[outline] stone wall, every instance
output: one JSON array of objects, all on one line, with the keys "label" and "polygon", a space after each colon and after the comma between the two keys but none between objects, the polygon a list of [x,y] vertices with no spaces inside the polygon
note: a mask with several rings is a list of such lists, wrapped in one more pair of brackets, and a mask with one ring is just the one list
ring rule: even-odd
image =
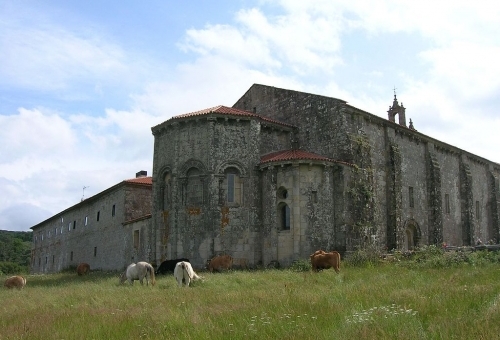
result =
[{"label": "stone wall", "polygon": [[[31,273],[46,273],[57,272],[70,267],[75,267],[81,262],[88,262],[92,269],[113,270],[122,269],[131,262],[130,250],[132,243],[132,233],[122,226],[128,217],[136,218],[148,210],[151,203],[151,186],[119,184],[99,194],[89,198],[33,227],[34,244],[33,244]],[[149,219],[146,223],[150,227]]]}]

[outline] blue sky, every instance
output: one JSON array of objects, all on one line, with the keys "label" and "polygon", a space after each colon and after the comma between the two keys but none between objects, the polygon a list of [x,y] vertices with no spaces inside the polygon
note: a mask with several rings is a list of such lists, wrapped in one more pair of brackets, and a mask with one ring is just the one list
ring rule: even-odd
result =
[{"label": "blue sky", "polygon": [[360,0],[206,1],[25,1],[0,1],[0,155],[0,230],[26,230],[54,214],[79,202],[83,195],[89,197],[125,179],[133,178],[138,170],[152,171],[153,138],[150,128],[173,116],[217,105],[232,106],[253,82],[340,98],[359,108],[385,118],[392,102],[394,86],[416,129],[425,134],[499,163],[500,127],[500,4],[494,1],[411,1],[383,0],[368,2]]}]

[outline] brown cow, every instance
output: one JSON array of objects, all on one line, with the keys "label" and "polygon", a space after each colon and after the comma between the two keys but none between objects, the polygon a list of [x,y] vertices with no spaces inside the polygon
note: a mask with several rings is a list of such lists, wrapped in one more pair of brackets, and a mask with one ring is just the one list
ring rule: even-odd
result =
[{"label": "brown cow", "polygon": [[313,271],[318,271],[324,269],[333,268],[338,274],[340,270],[340,254],[336,251],[332,251],[327,253],[322,250],[319,250],[314,253],[310,255],[310,258]]},{"label": "brown cow", "polygon": [[87,274],[90,272],[90,265],[86,263],[80,263],[77,268],[77,274],[80,276]]},{"label": "brown cow", "polygon": [[14,276],[7,278],[5,281],[4,286],[9,289],[14,288],[23,289],[26,284],[26,280],[24,277],[20,276]]},{"label": "brown cow", "polygon": [[215,270],[218,271],[222,271],[220,270],[224,269],[228,270],[232,268],[233,260],[233,258],[229,255],[221,255],[213,258],[211,260],[208,266],[209,271],[212,272]]}]

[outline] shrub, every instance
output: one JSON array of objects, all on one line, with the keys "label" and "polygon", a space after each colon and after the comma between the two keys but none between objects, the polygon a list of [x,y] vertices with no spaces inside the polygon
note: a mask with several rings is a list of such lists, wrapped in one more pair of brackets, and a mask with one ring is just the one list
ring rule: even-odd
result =
[{"label": "shrub", "polygon": [[376,247],[372,245],[362,248],[360,248],[346,257],[344,262],[349,266],[358,267],[370,267],[376,265],[380,263],[381,255],[381,251]]},{"label": "shrub", "polygon": [[290,270],[294,272],[303,272],[310,271],[312,268],[311,264],[309,260],[298,260],[294,262],[293,262],[289,269]]},{"label": "shrub", "polygon": [[10,262],[0,262],[0,273],[5,274],[16,274],[23,273],[27,271],[27,268],[16,263]]}]

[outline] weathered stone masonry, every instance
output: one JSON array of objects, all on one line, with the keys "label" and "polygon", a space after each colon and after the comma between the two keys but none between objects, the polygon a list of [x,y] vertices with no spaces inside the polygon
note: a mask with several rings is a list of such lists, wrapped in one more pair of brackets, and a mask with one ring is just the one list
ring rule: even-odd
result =
[{"label": "weathered stone masonry", "polygon": [[[178,257],[188,257],[196,268],[203,268],[210,257],[224,253],[230,254],[242,266],[290,265],[293,261],[308,259],[309,254],[318,249],[337,250],[344,254],[368,245],[381,248],[407,250],[428,244],[471,245],[477,242],[500,242],[500,165],[425,135],[416,130],[411,119],[407,127],[407,109],[394,97],[385,119],[351,106],[345,100],[255,84],[231,107],[220,106],[174,117],[152,128],[154,147],[152,185],[146,191],[128,190],[106,191],[69,209],[34,227],[34,272],[56,271],[91,257],[91,267],[120,270],[124,265],[140,258],[154,263]],[[107,219],[89,228],[78,228],[55,238],[48,232],[59,226],[61,218],[78,221],[99,211],[108,211],[113,200],[120,215],[119,220]],[[104,241],[111,246],[100,257]],[[97,255],[92,255],[97,243]],[[71,261],[69,250],[74,249]]]}]

